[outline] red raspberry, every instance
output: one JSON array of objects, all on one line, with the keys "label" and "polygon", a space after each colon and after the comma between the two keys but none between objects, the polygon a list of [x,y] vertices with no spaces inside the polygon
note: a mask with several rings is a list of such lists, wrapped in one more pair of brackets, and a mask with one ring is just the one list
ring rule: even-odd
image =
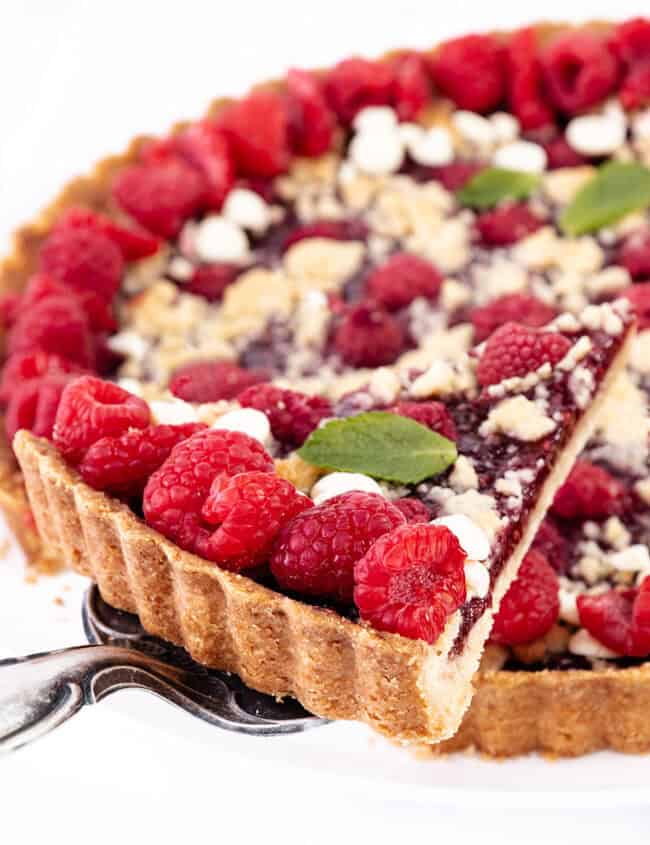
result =
[{"label": "red raspberry", "polygon": [[359,492],[349,492],[332,498],[325,503],[297,516],[282,529],[277,539],[270,562],[272,573],[283,589],[345,602],[353,600],[353,568],[378,538],[405,523],[405,518],[399,510],[381,495]]},{"label": "red raspberry", "polygon": [[637,280],[650,278],[650,229],[642,228],[633,232],[626,237],[618,252],[616,263],[621,265],[628,270],[633,279]]},{"label": "red raspberry", "polygon": [[495,331],[488,340],[478,364],[477,375],[479,383],[484,386],[495,384],[510,377],[521,376],[534,371],[548,361],[552,366],[561,360],[571,347],[571,342],[561,334],[552,332],[538,332],[514,322],[508,322]]},{"label": "red raspberry", "polygon": [[207,428],[203,423],[190,423],[178,425],[152,425],[145,428],[129,430],[118,436],[107,436],[95,441],[88,449],[78,466],[78,470],[85,482],[97,490],[102,490],[117,496],[131,497],[141,495],[149,476],[163,464],[175,446],[197,432]]},{"label": "red raspberry", "polygon": [[475,342],[479,343],[488,338],[492,333],[506,322],[515,322],[528,327],[538,328],[550,322],[556,315],[556,311],[550,306],[542,302],[532,295],[516,293],[502,296],[486,305],[473,310],[470,316],[474,329]]},{"label": "red raspberry", "polygon": [[76,291],[92,291],[107,301],[111,300],[119,288],[123,274],[124,262],[120,249],[102,232],[86,227],[61,226],[52,230],[41,247],[39,262],[42,271]]},{"label": "red raspberry", "polygon": [[373,301],[365,301],[349,309],[342,319],[335,333],[334,342],[336,350],[346,364],[355,367],[376,367],[393,363],[404,349],[406,338],[401,324],[390,314]]},{"label": "red raspberry", "polygon": [[325,82],[325,91],[328,102],[343,125],[350,125],[357,113],[366,107],[388,105],[392,102],[393,88],[393,70],[387,62],[373,61],[361,58],[349,58],[338,63],[327,74]]},{"label": "red raspberry", "polygon": [[595,595],[582,594],[577,597],[577,606],[580,623],[594,638],[611,650],[623,656],[636,657],[647,657],[650,653],[650,577],[645,577],[638,589],[612,590]]},{"label": "red raspberry", "polygon": [[536,31],[531,26],[517,31],[510,38],[507,45],[508,89],[508,97],[512,113],[517,117],[524,131],[539,129],[554,124],[554,114],[545,98],[538,52]]},{"label": "red raspberry", "polygon": [[208,523],[219,526],[206,545],[205,556],[216,562],[223,568],[234,571],[239,571],[260,565],[269,559],[274,542],[281,528],[298,514],[312,508],[314,503],[306,496],[299,493],[291,483],[272,474],[263,472],[247,472],[231,477],[222,475],[215,478],[202,510],[203,519]]},{"label": "red raspberry", "polygon": [[485,168],[485,164],[475,161],[455,161],[450,164],[430,169],[432,179],[439,181],[445,189],[451,192],[455,192],[461,189],[475,176]]},{"label": "red raspberry", "polygon": [[186,401],[203,403],[235,398],[248,387],[268,380],[268,374],[261,370],[246,370],[229,361],[200,361],[187,364],[177,370],[172,377],[169,388],[174,395]]},{"label": "red raspberry", "polygon": [[367,282],[367,294],[388,310],[393,311],[408,306],[414,299],[421,297],[432,301],[437,298],[443,279],[442,274],[428,261],[408,253],[395,253],[383,264],[373,271]]},{"label": "red raspberry", "polygon": [[557,135],[556,137],[542,144],[547,156],[547,168],[551,170],[568,167],[576,167],[587,163],[589,159],[575,151],[568,143],[564,135]]},{"label": "red raspberry", "polygon": [[565,574],[569,566],[569,550],[568,541],[564,538],[551,518],[547,517],[541,524],[533,542],[533,548],[542,554],[553,568],[559,574]]},{"label": "red raspberry", "polygon": [[227,107],[218,117],[218,123],[230,142],[238,169],[244,176],[263,177],[273,177],[285,171],[288,165],[290,154],[287,107],[282,96],[274,91],[266,90],[258,90]]},{"label": "red raspberry", "polygon": [[14,292],[10,292],[0,298],[0,325],[6,330],[13,324],[18,314],[22,298],[21,294]]},{"label": "red raspberry", "polygon": [[635,18],[622,23],[617,27],[611,40],[611,48],[623,66],[624,70],[622,83],[619,92],[619,97],[624,108],[631,110],[642,108],[650,102],[650,20],[643,18]]},{"label": "red raspberry", "polygon": [[37,349],[30,352],[17,353],[7,359],[4,365],[0,382],[0,402],[8,402],[18,387],[24,383],[36,378],[48,375],[79,374],[83,372],[83,368],[77,363],[54,352],[47,352]]},{"label": "red raspberry", "polygon": [[92,332],[97,332],[105,331],[114,332],[119,328],[113,313],[112,304],[96,292],[92,290],[76,290],[57,280],[43,273],[38,273],[31,277],[19,302],[16,316],[21,312],[29,311],[35,304],[53,296],[61,296],[67,298],[73,297],[86,315]]},{"label": "red raspberry", "polygon": [[74,207],[67,210],[55,226],[57,230],[70,228],[89,229],[103,234],[117,246],[125,261],[134,261],[154,254],[159,249],[159,241],[154,237],[143,231],[125,227],[120,225],[107,216],[88,209]]},{"label": "red raspberry", "polygon": [[189,281],[183,285],[183,289],[188,292],[203,297],[209,302],[215,302],[220,301],[226,288],[234,281],[241,271],[241,267],[235,264],[214,264],[198,265]]},{"label": "red raspberry", "polygon": [[505,91],[505,66],[503,49],[496,39],[490,35],[473,34],[451,40],[442,44],[431,60],[430,68],[434,82],[441,92],[453,100],[459,108],[482,113],[487,112],[497,107],[504,97]]},{"label": "red raspberry", "polygon": [[602,468],[584,460],[578,460],[565,482],[556,494],[552,507],[553,513],[564,518],[602,518],[621,513],[626,503],[626,489],[619,481]]},{"label": "red raspberry", "polygon": [[73,295],[63,296],[51,296],[36,303],[27,310],[21,312],[9,334],[7,344],[7,350],[10,355],[39,349],[46,352],[57,353],[77,363],[83,368],[93,369],[94,356],[90,331],[87,318]]},{"label": "red raspberry", "polygon": [[631,302],[636,313],[637,318],[638,330],[642,331],[650,327],[650,282],[644,282],[635,284],[627,288],[623,295]]},{"label": "red raspberry", "polygon": [[367,235],[367,228],[362,221],[337,221],[323,220],[300,226],[292,230],[283,241],[281,248],[283,252],[287,250],[296,243],[304,239],[313,238],[323,238],[337,240],[364,240]]},{"label": "red raspberry", "polygon": [[517,577],[502,600],[499,610],[494,619],[490,640],[502,645],[518,645],[530,642],[543,637],[557,621],[559,614],[559,583],[556,573],[544,556],[538,551],[530,550],[524,559],[520,567]]},{"label": "red raspberry", "polygon": [[115,384],[90,376],[82,376],[71,382],[64,391],[56,416],[53,437],[55,445],[70,462],[77,463],[83,457],[88,447],[101,438],[108,436],[119,436],[131,428],[145,428],[150,422],[150,413],[148,405],[141,398],[127,392]]},{"label": "red raspberry", "polygon": [[380,538],[354,567],[354,600],[362,618],[378,629],[434,644],[443,631],[448,618],[466,600],[466,586],[464,570],[466,555],[455,535],[444,526],[413,524],[402,526]]},{"label": "red raspberry", "polygon": [[477,226],[483,245],[488,246],[505,246],[513,244],[538,230],[545,223],[524,203],[508,203],[482,213],[477,217]]},{"label": "red raspberry", "polygon": [[242,433],[223,430],[209,429],[197,433],[177,445],[159,469],[150,476],[145,488],[143,498],[143,511],[147,523],[184,549],[197,553],[205,557],[214,528],[205,522],[201,515],[201,511],[214,479],[224,473],[229,476],[247,472],[274,472],[273,460],[258,441]]},{"label": "red raspberry", "polygon": [[328,399],[320,396],[311,396],[295,391],[280,388],[270,384],[259,384],[244,390],[237,398],[241,406],[253,408],[265,413],[269,420],[273,436],[282,443],[297,447],[301,446],[312,431],[316,429],[322,420],[332,416],[332,406]]},{"label": "red raspberry", "polygon": [[206,191],[205,180],[197,170],[180,159],[168,158],[163,160],[133,165],[126,168],[118,174],[113,186],[113,191],[117,204],[148,230],[166,239],[172,239],[177,236],[185,221],[197,213],[204,206]]},{"label": "red raspberry", "polygon": [[402,513],[405,518],[407,523],[429,523],[431,520],[431,514],[428,508],[423,501],[412,497],[407,497],[393,501],[396,508]]},{"label": "red raspberry", "polygon": [[551,101],[557,108],[570,115],[583,111],[603,100],[613,89],[618,79],[618,67],[617,62],[604,39],[586,31],[562,34],[541,53],[541,60],[544,77]]},{"label": "red raspberry", "polygon": [[453,441],[457,440],[458,434],[452,417],[444,404],[436,401],[401,401],[386,410],[390,413],[395,413],[413,420],[429,428],[433,431]]},{"label": "red raspberry", "polygon": [[39,436],[51,439],[57,411],[64,388],[75,376],[57,373],[34,378],[17,386],[10,398],[5,419],[5,428],[8,440],[11,443],[16,432],[20,429],[26,429]]},{"label": "red raspberry", "polygon": [[191,124],[178,135],[172,136],[173,149],[202,174],[206,188],[205,195],[206,205],[211,209],[220,209],[227,194],[235,183],[235,164],[227,141],[216,122],[209,119],[205,119]]},{"label": "red raspberry", "polygon": [[336,124],[335,118],[327,103],[320,80],[312,72],[296,69],[290,69],[286,78],[286,89],[290,119],[291,146],[296,154],[310,157],[324,154],[332,146]]},{"label": "red raspberry", "polygon": [[431,102],[431,87],[426,63],[423,57],[415,53],[407,53],[396,57],[393,61],[393,104],[399,120],[404,121],[414,121],[425,106]]}]

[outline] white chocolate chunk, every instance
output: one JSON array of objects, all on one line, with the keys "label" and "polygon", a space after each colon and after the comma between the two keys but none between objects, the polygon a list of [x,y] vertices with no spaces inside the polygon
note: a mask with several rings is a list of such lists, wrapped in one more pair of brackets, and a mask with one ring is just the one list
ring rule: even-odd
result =
[{"label": "white chocolate chunk", "polygon": [[493,157],[493,164],[498,167],[535,174],[545,172],[547,161],[546,151],[539,145],[528,141],[518,140],[498,148]]},{"label": "white chocolate chunk", "polygon": [[273,217],[271,207],[254,191],[242,188],[234,188],[227,196],[221,213],[232,223],[244,229],[249,230],[257,234],[263,234],[271,224]]},{"label": "white chocolate chunk", "polygon": [[210,428],[239,432],[247,435],[259,441],[265,448],[269,448],[272,442],[270,423],[266,415],[257,409],[249,408],[237,408],[226,413],[216,419]]},{"label": "white chocolate chunk", "polygon": [[627,128],[625,122],[619,119],[614,114],[595,114],[575,117],[568,123],[566,131],[566,139],[568,143],[576,152],[588,156],[595,156],[608,155],[619,149],[625,142]]},{"label": "white chocolate chunk", "polygon": [[361,171],[370,175],[387,175],[398,171],[404,159],[404,143],[396,130],[373,132],[362,130],[352,140],[349,147],[349,156],[354,165]]},{"label": "white chocolate chunk", "polygon": [[556,429],[556,423],[541,410],[536,403],[522,396],[516,396],[502,401],[491,410],[487,418],[480,427],[479,431],[482,436],[501,433],[513,438],[526,442],[532,442],[540,439]]},{"label": "white chocolate chunk", "polygon": [[360,473],[333,472],[318,480],[311,491],[311,497],[317,506],[336,496],[353,491],[359,491],[384,495],[381,487],[375,480],[368,476]]},{"label": "white chocolate chunk", "polygon": [[613,568],[619,571],[637,572],[650,570],[650,554],[647,547],[641,544],[633,544],[624,549],[613,554],[609,555],[609,562]]},{"label": "white chocolate chunk", "polygon": [[479,147],[488,147],[495,143],[496,137],[496,131],[494,126],[489,120],[471,111],[459,110],[454,112],[451,118],[453,126],[462,138],[468,142]]},{"label": "white chocolate chunk", "polygon": [[482,563],[470,560],[465,563],[464,568],[466,582],[467,600],[475,597],[480,598],[484,598],[488,595],[490,584],[490,573],[486,566]]},{"label": "white chocolate chunk", "polygon": [[195,422],[198,420],[197,412],[193,405],[181,399],[176,398],[169,400],[154,400],[149,403],[153,421],[157,424],[161,424],[174,425]]},{"label": "white chocolate chunk", "polygon": [[355,117],[353,123],[354,129],[358,132],[389,132],[397,128],[398,124],[397,116],[394,110],[387,106],[369,106],[360,110]]},{"label": "white chocolate chunk", "polygon": [[197,225],[194,235],[194,247],[200,259],[206,262],[215,262],[219,261],[239,263],[246,260],[249,255],[249,244],[246,235],[241,227],[230,220],[218,215],[210,215]]},{"label": "white chocolate chunk", "polygon": [[407,142],[408,151],[415,162],[425,166],[440,166],[450,163],[454,156],[453,140],[449,131],[441,127],[434,127]]},{"label": "white chocolate chunk", "polygon": [[579,629],[570,639],[568,645],[568,650],[573,654],[595,659],[612,659],[621,656],[608,648],[592,637],[586,629]]},{"label": "white chocolate chunk", "polygon": [[470,560],[479,561],[486,560],[490,554],[490,541],[484,530],[465,514],[461,513],[435,518],[430,524],[446,527],[456,536],[461,546]]}]

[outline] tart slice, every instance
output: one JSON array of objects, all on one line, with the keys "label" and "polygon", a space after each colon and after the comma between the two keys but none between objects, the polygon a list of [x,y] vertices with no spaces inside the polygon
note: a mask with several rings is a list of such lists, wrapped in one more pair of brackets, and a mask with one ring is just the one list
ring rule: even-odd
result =
[{"label": "tart slice", "polygon": [[152,426],[148,403],[112,383],[83,375],[65,385],[53,431],[53,444],[22,430],[13,441],[41,537],[77,570],[95,579],[106,602],[138,615],[148,632],[184,646],[197,662],[236,673],[251,687],[279,696],[293,695],[309,710],[327,718],[360,719],[394,739],[436,742],[454,734],[472,697],[472,682],[495,611],[513,579],[546,511],[591,432],[599,407],[624,364],[634,324],[624,301],[589,307],[579,318],[565,314],[540,331],[508,322],[479,347],[453,363],[438,359],[428,370],[403,372],[398,400],[387,406],[368,388],[347,395],[327,412],[299,450],[272,461],[267,435],[319,408],[315,400],[266,384],[249,386],[213,425]]}]

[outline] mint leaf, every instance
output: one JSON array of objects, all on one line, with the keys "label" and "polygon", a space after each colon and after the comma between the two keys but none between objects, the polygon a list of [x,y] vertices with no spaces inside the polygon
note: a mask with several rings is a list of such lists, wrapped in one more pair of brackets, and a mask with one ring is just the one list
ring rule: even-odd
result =
[{"label": "mint leaf", "polygon": [[564,210],[559,221],[561,229],[567,234],[574,236],[596,231],[606,226],[613,224],[632,211],[650,206],[650,170],[637,163],[612,162],[602,166],[595,177],[582,188],[569,206]]},{"label": "mint leaf", "polygon": [[386,412],[369,412],[352,417],[334,420],[315,430],[297,453],[306,461],[323,469],[362,473],[383,480],[407,484],[414,484],[432,476],[440,474],[456,460],[457,452],[453,442],[409,418]]},{"label": "mint leaf", "polygon": [[539,183],[540,177],[536,174],[499,168],[488,168],[478,173],[457,192],[457,198],[464,205],[481,209],[488,209],[507,199],[523,199],[533,192]]}]

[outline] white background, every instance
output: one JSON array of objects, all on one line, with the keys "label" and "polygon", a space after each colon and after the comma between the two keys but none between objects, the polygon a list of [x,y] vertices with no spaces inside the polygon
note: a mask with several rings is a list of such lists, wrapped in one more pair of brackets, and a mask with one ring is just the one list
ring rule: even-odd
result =
[{"label": "white background", "polygon": [[[358,761],[374,751],[373,739],[352,725],[322,729],[321,740],[239,740],[199,724],[155,701],[129,692],[88,710],[43,742],[0,761],[0,837],[7,842],[28,843],[44,837],[53,842],[188,841],[192,838],[241,842],[408,842],[416,837],[437,842],[572,842],[582,838],[647,842],[650,817],[632,786],[648,787],[650,760],[595,757],[578,763],[460,763],[446,769],[435,762],[421,763],[423,783],[439,783],[437,790],[389,786],[408,765],[383,746],[377,749],[377,766],[395,767],[384,779],[354,778]],[[641,13],[645,3],[547,0],[538,6],[517,1],[342,0],[226,0],[91,3],[80,0],[0,0],[0,249],[7,248],[10,231],[50,199],[66,179],[89,168],[95,159],[122,148],[135,133],[162,131],[177,118],[199,115],[213,95],[242,93],[253,81],[281,74],[290,66],[328,65],[351,53],[377,54],[394,46],[427,46],[451,34],[514,25],[537,18],[584,19]],[[79,583],[73,579],[24,587],[20,561],[17,555],[0,564],[0,657],[83,641],[77,611]],[[592,781],[615,784],[621,779],[627,788],[588,793]],[[64,607],[53,604],[54,596],[64,597]],[[555,781],[567,787],[550,792]],[[468,790],[459,788],[467,772]]]}]

